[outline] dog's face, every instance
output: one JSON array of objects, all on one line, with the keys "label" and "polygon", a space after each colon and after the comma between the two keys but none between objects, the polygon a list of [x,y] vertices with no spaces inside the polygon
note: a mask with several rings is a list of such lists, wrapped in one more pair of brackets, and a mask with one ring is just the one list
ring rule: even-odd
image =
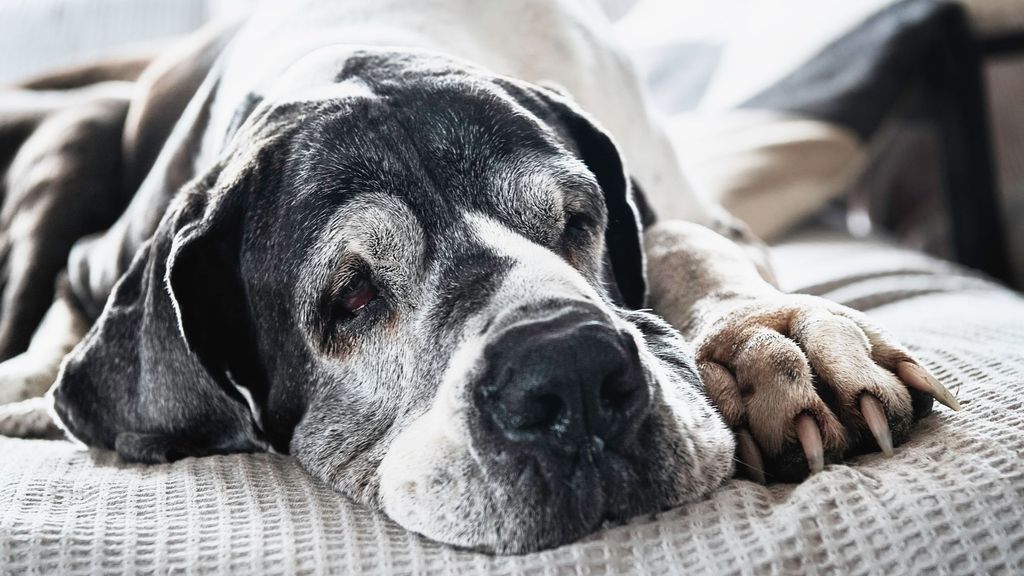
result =
[{"label": "dog's face", "polygon": [[[621,161],[608,138],[559,94],[428,58],[373,54],[348,57],[328,89],[304,90],[300,85],[255,105],[233,141],[248,146],[245,152],[232,151],[171,210],[151,244],[138,257],[85,342],[69,357],[56,392],[57,411],[71,432],[89,444],[115,448],[127,458],[149,461],[273,446],[294,455],[311,473],[354,499],[379,507],[405,527],[446,543],[501,552],[529,551],[570,541],[595,530],[605,519],[622,519],[705,495],[731,472],[731,436],[704,397],[688,351],[674,330],[639,308],[645,294],[639,226]],[[101,388],[118,366],[140,391],[128,402]],[[97,416],[96,406],[117,401],[116,416]],[[234,388],[251,395],[252,413]]]}]

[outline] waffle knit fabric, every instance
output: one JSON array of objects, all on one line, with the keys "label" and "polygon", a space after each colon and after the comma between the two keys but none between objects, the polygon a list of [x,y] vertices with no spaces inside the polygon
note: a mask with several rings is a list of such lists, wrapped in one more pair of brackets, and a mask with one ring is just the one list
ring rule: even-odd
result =
[{"label": "waffle knit fabric", "polygon": [[957,414],[938,406],[891,459],[872,454],[825,470],[800,484],[764,486],[733,479],[710,499],[602,531],[581,542],[526,556],[496,557],[452,549],[410,534],[378,513],[362,509],[311,478],[285,455],[239,455],[193,459],[157,466],[124,465],[111,453],[82,451],[68,442],[0,439],[0,572],[80,574],[118,573],[353,573],[366,574],[487,572],[495,574],[750,573],[1008,573],[1024,570],[1024,299],[961,270],[914,253],[818,233],[800,236],[775,250],[780,275],[788,287],[823,295],[861,308],[900,337],[959,398],[965,409]]}]

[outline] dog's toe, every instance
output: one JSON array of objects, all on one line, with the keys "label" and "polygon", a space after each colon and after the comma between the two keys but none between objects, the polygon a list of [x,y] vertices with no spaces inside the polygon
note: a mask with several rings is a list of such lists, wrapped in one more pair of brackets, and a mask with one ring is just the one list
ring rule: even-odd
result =
[{"label": "dog's toe", "polygon": [[902,361],[897,366],[897,374],[904,383],[913,388],[928,395],[954,411],[961,411],[961,405],[954,395],[924,368],[911,361]]},{"label": "dog's toe", "polygon": [[893,454],[893,441],[886,414],[879,400],[870,394],[864,394],[860,400],[860,406],[861,412],[866,424],[881,450],[885,455],[890,456]]},{"label": "dog's toe", "polygon": [[824,466],[824,448],[817,422],[810,416],[806,414],[802,414],[797,418],[796,427],[796,433],[805,455],[809,468],[812,473],[820,472]]}]

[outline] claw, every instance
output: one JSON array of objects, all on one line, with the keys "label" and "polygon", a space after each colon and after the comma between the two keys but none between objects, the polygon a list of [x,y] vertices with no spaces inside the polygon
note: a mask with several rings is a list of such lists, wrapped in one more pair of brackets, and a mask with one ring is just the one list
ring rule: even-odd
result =
[{"label": "claw", "polygon": [[796,421],[796,429],[798,438],[803,448],[811,473],[816,473],[822,471],[824,466],[824,457],[823,444],[816,420],[808,414],[801,414]]},{"label": "claw", "polygon": [[962,407],[957,400],[948,390],[923,368],[911,362],[904,361],[897,364],[897,375],[903,382],[912,387],[928,394],[944,405],[955,411],[959,411]]},{"label": "claw", "polygon": [[879,400],[870,394],[863,394],[860,399],[860,406],[861,412],[869,429],[876,440],[879,447],[886,456],[891,456],[893,453],[893,443],[885,412]]},{"label": "claw", "polygon": [[761,484],[766,484],[763,461],[761,455],[760,450],[753,438],[748,431],[740,429],[736,433],[737,445],[740,462],[751,479]]}]

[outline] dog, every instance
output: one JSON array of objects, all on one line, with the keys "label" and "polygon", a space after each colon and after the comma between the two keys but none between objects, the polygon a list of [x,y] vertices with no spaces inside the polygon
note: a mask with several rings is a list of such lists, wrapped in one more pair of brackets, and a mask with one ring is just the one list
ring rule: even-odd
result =
[{"label": "dog", "polygon": [[782,293],[774,284],[764,250],[742,225],[695,192],[596,2],[578,0],[429,1],[292,0],[263,5],[243,22],[211,26],[161,55],[98,64],[41,77],[0,94],[0,157],[5,176],[1,255],[5,264],[0,339],[0,401],[17,402],[46,393],[55,420],[72,439],[144,464],[233,452],[275,451],[292,455],[312,476],[431,540],[494,553],[524,553],[572,542],[605,524],[706,497],[737,471],[759,481],[797,480],[856,453],[894,450],[937,399],[956,410],[956,399],[899,344],[860,313],[816,297]]}]

